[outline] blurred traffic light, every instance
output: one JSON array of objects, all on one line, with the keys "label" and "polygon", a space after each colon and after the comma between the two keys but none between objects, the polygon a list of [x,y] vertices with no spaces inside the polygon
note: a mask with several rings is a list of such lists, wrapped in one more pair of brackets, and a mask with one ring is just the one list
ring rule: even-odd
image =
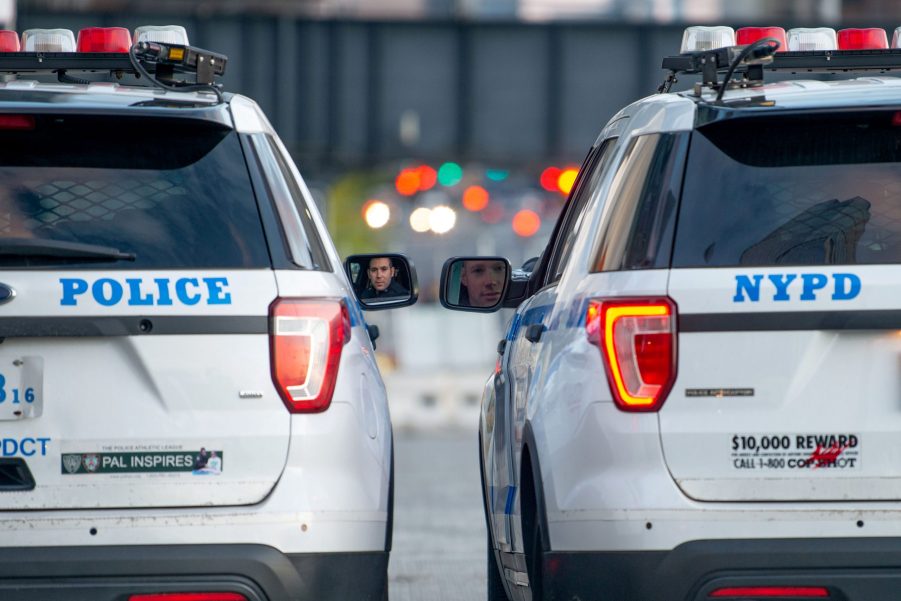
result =
[{"label": "blurred traffic light", "polygon": [[398,193],[404,196],[411,196],[415,194],[420,190],[421,176],[417,169],[413,168],[405,168],[400,171],[395,180],[395,186]]},{"label": "blurred traffic light", "polygon": [[500,169],[486,169],[485,175],[488,180],[496,182],[500,182],[506,180],[509,176],[509,171]]},{"label": "blurred traffic light", "polygon": [[513,231],[518,235],[522,237],[531,237],[539,231],[541,224],[541,220],[537,213],[528,209],[524,209],[517,212],[514,216],[512,222]]},{"label": "blurred traffic light", "polygon": [[539,179],[541,187],[550,192],[558,192],[565,196],[569,195],[578,174],[578,168],[570,166],[563,169],[553,166],[544,169],[541,174]]},{"label": "blurred traffic light", "polygon": [[451,187],[459,183],[463,177],[463,172],[462,168],[459,164],[452,162],[446,162],[440,166],[437,173],[438,181],[442,186]]},{"label": "blurred traffic light", "polygon": [[540,176],[540,184],[542,188],[550,192],[558,192],[558,181],[560,177],[561,171],[559,168],[552,166],[543,170]]},{"label": "blurred traffic light", "polygon": [[578,172],[578,168],[570,167],[563,170],[560,174],[557,183],[557,187],[560,192],[565,195],[569,195],[575,182]]},{"label": "blurred traffic light", "polygon": [[490,200],[490,196],[487,190],[483,187],[474,185],[469,187],[464,191],[462,199],[463,207],[470,211],[475,212],[483,210],[488,206]]}]

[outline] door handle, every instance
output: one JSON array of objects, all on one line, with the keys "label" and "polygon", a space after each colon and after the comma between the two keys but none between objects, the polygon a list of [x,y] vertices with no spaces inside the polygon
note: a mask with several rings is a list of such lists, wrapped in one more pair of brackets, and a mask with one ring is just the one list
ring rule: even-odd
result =
[{"label": "door handle", "polygon": [[532,324],[527,327],[525,334],[525,338],[529,341],[533,343],[539,342],[546,328],[543,324]]}]

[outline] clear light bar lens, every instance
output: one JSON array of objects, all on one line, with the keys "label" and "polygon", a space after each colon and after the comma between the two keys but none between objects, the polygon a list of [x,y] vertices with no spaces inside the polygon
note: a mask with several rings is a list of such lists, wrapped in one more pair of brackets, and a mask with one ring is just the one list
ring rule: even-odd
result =
[{"label": "clear light bar lens", "polygon": [[735,45],[735,33],[733,28],[725,26],[694,26],[686,29],[684,33],[680,53],[703,51]]},{"label": "clear light bar lens", "polygon": [[22,32],[22,40],[21,47],[23,52],[76,52],[76,43],[73,31],[66,29],[30,29]]},{"label": "clear light bar lens", "polygon": [[794,28],[787,31],[788,45],[789,51],[804,51],[837,50],[837,43],[836,30],[829,28]]},{"label": "clear light bar lens", "polygon": [[134,31],[134,43],[145,42],[154,42],[166,44],[183,45],[189,45],[188,37],[185,28],[177,25],[157,26],[148,25],[139,27]]},{"label": "clear light bar lens", "polygon": [[894,31],[891,43],[891,48],[901,48],[901,27],[897,27]]}]

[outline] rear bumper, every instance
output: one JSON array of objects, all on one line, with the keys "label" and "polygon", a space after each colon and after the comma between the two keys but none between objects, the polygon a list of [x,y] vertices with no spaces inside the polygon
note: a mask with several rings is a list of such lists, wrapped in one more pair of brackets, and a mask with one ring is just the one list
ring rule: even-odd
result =
[{"label": "rear bumper", "polygon": [[827,588],[830,594],[826,601],[896,601],[901,587],[901,538],[856,538],[852,539],[798,539],[695,541],[683,544],[670,551],[594,552],[548,552],[544,558],[544,599],[548,601],[571,601],[577,599],[616,599],[622,601],[706,601],[714,590],[727,587],[768,586],[811,586]]},{"label": "rear bumper", "polygon": [[162,545],[148,546],[0,548],[0,599],[7,601],[41,601],[64,598],[68,601],[127,601],[129,594],[171,592],[234,592],[243,594],[249,601],[343,601],[347,599],[381,601],[387,582],[388,552],[284,554],[264,545]]}]

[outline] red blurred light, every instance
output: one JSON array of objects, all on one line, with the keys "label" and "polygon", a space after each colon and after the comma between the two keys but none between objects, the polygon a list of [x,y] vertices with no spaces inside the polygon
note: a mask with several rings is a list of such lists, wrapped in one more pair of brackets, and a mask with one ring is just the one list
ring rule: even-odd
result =
[{"label": "red blurred light", "polygon": [[20,52],[20,40],[17,32],[8,30],[0,30],[0,52]]},{"label": "red blurred light", "polygon": [[483,210],[488,206],[490,199],[489,193],[482,186],[470,186],[464,191],[462,201],[464,208],[470,211],[477,212]]},{"label": "red blurred light", "polygon": [[537,213],[531,210],[525,209],[517,212],[514,216],[512,222],[512,228],[515,233],[522,237],[530,237],[534,235],[539,231],[541,224],[541,220]]},{"label": "red blurred light", "polygon": [[839,50],[885,49],[889,48],[886,31],[881,28],[849,28],[837,31],[837,42]]},{"label": "red blurred light", "polygon": [[490,224],[495,224],[500,222],[503,218],[505,214],[503,207],[498,203],[490,203],[485,209],[480,212],[480,216],[483,221]]},{"label": "red blurred light", "polygon": [[421,187],[421,176],[419,170],[414,168],[404,168],[398,175],[395,181],[395,186],[398,193],[404,196],[411,196],[417,193]]},{"label": "red blurred light", "polygon": [[0,130],[33,130],[35,127],[35,119],[32,115],[10,114],[0,114]]},{"label": "red blurred light", "polygon": [[747,45],[764,38],[774,38],[778,40],[780,44],[777,52],[784,52],[788,50],[785,30],[781,27],[744,27],[736,31],[736,45]]},{"label": "red blurred light", "polygon": [[777,587],[753,586],[751,587],[736,587],[720,588],[713,591],[709,596],[712,598],[721,598],[725,597],[736,598],[800,598],[829,598],[829,591],[824,587],[801,587],[783,586]]},{"label": "red blurred light", "polygon": [[433,168],[427,165],[421,165],[416,170],[419,180],[419,191],[426,191],[434,187],[437,182],[437,171]]},{"label": "red blurred light", "polygon": [[78,32],[76,52],[94,52],[127,53],[131,46],[131,34],[128,29],[119,27],[112,27],[106,28],[100,27],[84,28]]},{"label": "red blurred light", "polygon": [[129,601],[248,601],[244,594],[228,592],[193,592],[191,593],[162,593],[140,594],[133,594],[129,596]]},{"label": "red blurred light", "polygon": [[540,177],[540,184],[542,188],[550,192],[557,192],[558,190],[557,183],[561,173],[560,169],[552,166],[543,170]]}]

